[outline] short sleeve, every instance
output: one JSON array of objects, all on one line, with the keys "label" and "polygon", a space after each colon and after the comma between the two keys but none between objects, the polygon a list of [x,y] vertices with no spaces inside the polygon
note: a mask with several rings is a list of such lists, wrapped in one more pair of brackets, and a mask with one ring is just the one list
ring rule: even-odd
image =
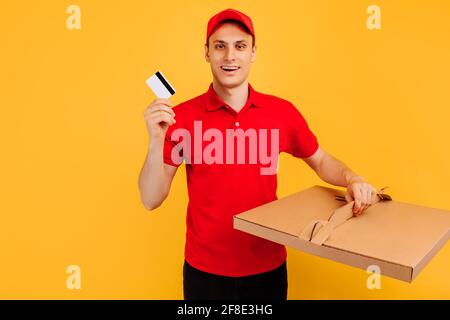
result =
[{"label": "short sleeve", "polygon": [[180,160],[182,157],[182,150],[176,150],[176,147],[178,143],[177,141],[173,141],[172,138],[174,131],[178,125],[176,125],[180,122],[176,121],[178,122],[170,126],[169,127],[166,133],[166,134],[164,141],[163,154],[163,159],[164,163],[173,166],[177,167],[183,162]]},{"label": "short sleeve", "polygon": [[317,138],[314,134],[310,129],[306,121],[300,112],[293,104],[289,104],[288,109],[287,116],[288,116],[285,120],[287,127],[285,139],[285,146],[284,151],[298,158],[306,158],[312,156],[317,150],[319,146]]}]

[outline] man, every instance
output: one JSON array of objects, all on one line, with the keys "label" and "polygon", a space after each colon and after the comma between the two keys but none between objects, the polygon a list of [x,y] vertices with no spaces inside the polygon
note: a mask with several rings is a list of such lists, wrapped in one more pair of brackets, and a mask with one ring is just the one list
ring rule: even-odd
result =
[{"label": "man", "polygon": [[[256,92],[248,82],[249,67],[256,57],[255,34],[251,19],[239,11],[228,9],[213,16],[208,22],[204,57],[211,67],[213,81],[206,93],[172,108],[172,103],[165,99],[155,99],[144,113],[150,138],[150,146],[139,180],[141,199],[147,209],[152,210],[160,206],[169,193],[171,183],[181,159],[186,161],[189,202],[187,210],[187,225],[184,268],[184,299],[287,299],[286,250],[284,246],[233,229],[232,216],[276,199],[276,171],[264,172],[268,165],[267,151],[275,153],[277,162],[279,152],[286,152],[304,160],[318,175],[322,180],[334,185],[347,187],[346,201],[354,201],[354,214],[359,215],[369,206],[376,189],[342,163],[319,147],[317,140],[299,111],[289,102],[280,98]],[[234,144],[236,137],[243,134],[247,141],[239,147]],[[255,163],[258,154],[260,160]]]}]

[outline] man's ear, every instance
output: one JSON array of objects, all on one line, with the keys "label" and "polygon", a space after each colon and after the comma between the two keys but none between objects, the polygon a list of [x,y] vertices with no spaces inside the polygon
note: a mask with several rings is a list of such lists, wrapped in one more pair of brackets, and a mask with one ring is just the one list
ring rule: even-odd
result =
[{"label": "man's ear", "polygon": [[252,48],[251,62],[253,63],[256,59],[256,46],[255,44]]},{"label": "man's ear", "polygon": [[208,62],[210,62],[209,52],[209,48],[207,44],[205,44],[205,58],[206,62],[210,63]]}]

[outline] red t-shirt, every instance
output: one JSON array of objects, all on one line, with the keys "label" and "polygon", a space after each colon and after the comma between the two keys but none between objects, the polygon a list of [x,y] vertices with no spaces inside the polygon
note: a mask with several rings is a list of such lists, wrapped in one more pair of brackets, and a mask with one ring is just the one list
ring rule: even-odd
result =
[{"label": "red t-shirt", "polygon": [[[286,152],[298,158],[305,158],[314,154],[318,147],[317,138],[311,131],[302,115],[292,103],[277,97],[256,92],[249,83],[249,97],[244,107],[238,112],[229,107],[215,92],[211,84],[207,92],[199,96],[174,107],[176,123],[168,128],[166,135],[164,149],[164,163],[174,166],[179,166],[181,157],[185,157],[189,199],[186,222],[187,226],[185,250],[185,258],[189,264],[200,270],[214,274],[234,277],[251,275],[272,270],[281,265],[286,259],[286,250],[284,246],[237,230],[233,229],[233,216],[266,203],[276,200],[278,159],[279,152]],[[241,141],[237,139],[238,134],[247,133]]]}]

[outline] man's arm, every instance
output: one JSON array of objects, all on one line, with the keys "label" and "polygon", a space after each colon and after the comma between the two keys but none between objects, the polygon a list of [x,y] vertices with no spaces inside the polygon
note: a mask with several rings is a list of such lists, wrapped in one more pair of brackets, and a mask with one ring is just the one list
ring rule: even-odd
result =
[{"label": "man's arm", "polygon": [[158,208],[166,198],[169,192],[172,181],[177,169],[177,167],[165,164],[163,161],[163,142],[159,143],[155,141],[155,144],[149,146],[149,150],[139,177],[139,188],[142,202],[148,210],[152,210]]},{"label": "man's arm", "polygon": [[139,176],[139,186],[141,201],[148,210],[157,209],[166,198],[169,192],[172,181],[178,167],[165,164],[163,158],[164,146],[164,142],[168,127],[176,122],[175,118],[175,114],[172,108],[172,103],[166,99],[155,99],[144,112],[144,118],[145,118],[150,139],[150,143],[144,165]]},{"label": "man's arm", "polygon": [[347,187],[347,191],[346,198],[349,202],[355,199],[355,205],[353,211],[355,215],[361,214],[365,209],[371,205],[372,194],[376,193],[376,189],[371,185],[367,183],[363,177],[356,174],[342,162],[331,155],[319,147],[317,151],[310,157],[303,159],[317,174],[322,180],[333,185],[338,186]]}]

